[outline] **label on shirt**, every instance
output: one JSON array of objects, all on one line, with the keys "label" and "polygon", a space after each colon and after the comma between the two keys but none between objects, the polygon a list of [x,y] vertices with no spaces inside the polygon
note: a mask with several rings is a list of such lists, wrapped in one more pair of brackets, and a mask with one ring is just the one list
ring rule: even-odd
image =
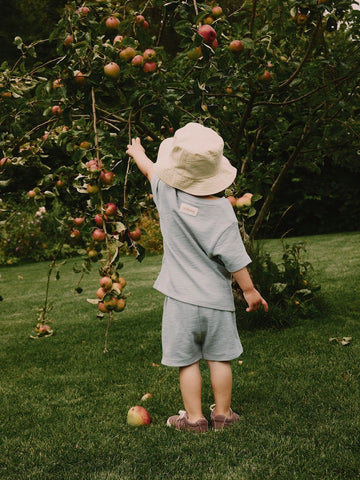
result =
[{"label": "label on shirt", "polygon": [[191,205],[185,203],[181,203],[180,208],[180,212],[193,216],[197,216],[198,212],[198,208]]}]

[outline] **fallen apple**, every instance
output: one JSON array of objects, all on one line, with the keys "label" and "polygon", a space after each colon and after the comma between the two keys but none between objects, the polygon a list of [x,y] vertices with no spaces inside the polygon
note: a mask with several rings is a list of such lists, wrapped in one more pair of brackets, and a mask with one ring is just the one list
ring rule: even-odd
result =
[{"label": "fallen apple", "polygon": [[151,421],[151,420],[150,416],[148,412],[144,407],[140,406],[134,406],[129,409],[127,416],[127,423],[132,426],[136,426],[149,425]]}]

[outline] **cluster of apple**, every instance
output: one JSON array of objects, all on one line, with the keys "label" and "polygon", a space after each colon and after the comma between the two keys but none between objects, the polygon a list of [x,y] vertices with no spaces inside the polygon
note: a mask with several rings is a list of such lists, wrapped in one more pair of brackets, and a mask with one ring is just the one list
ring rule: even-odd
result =
[{"label": "cluster of apple", "polygon": [[249,193],[245,193],[240,197],[236,198],[235,196],[231,195],[227,197],[226,197],[233,207],[240,209],[245,209],[251,206],[253,194]]},{"label": "cluster of apple", "polygon": [[[154,60],[156,56],[156,52],[152,49],[148,48],[142,53],[137,53],[133,47],[129,46],[122,48],[122,42],[125,38],[121,35],[116,35],[113,40],[113,46],[120,46],[119,57],[125,61],[131,61],[131,65],[142,68],[145,73],[157,71],[157,64]],[[107,77],[116,80],[120,77],[120,66],[115,62],[110,62],[104,66],[104,72]],[[109,16],[106,21],[105,24],[108,30],[115,33],[119,28],[121,22],[114,16]],[[149,25],[144,16],[138,13],[135,18],[135,25],[140,28],[147,29]]]},{"label": "cluster of apple", "polygon": [[73,225],[70,232],[70,236],[71,240],[75,242],[76,241],[80,238],[81,234],[79,228],[80,227],[84,224],[85,220],[85,218],[83,217],[75,217],[73,220]]},{"label": "cluster of apple", "polygon": [[121,312],[126,307],[126,302],[122,294],[122,291],[126,285],[126,281],[125,278],[117,276],[115,273],[110,276],[105,276],[99,279],[99,284],[100,286],[96,292],[96,295],[98,299],[98,308],[100,312],[104,313],[108,313],[112,311]]}]

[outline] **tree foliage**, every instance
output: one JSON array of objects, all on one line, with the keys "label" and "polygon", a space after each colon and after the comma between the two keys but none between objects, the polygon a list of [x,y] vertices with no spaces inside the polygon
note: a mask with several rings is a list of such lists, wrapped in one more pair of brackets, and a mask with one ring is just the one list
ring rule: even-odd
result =
[{"label": "tree foliage", "polygon": [[[115,173],[115,181],[103,190],[104,202],[115,199],[131,222],[145,188],[143,179],[132,167],[125,155],[126,146],[132,136],[142,136],[150,158],[155,159],[159,142],[188,121],[197,121],[219,130],[225,141],[225,153],[238,169],[238,176],[231,192],[236,196],[250,190],[263,198],[257,213],[254,208],[247,212],[246,227],[253,239],[269,217],[274,198],[280,196],[288,178],[296,179],[296,172],[320,172],[330,152],[332,161],[341,165],[346,162],[359,172],[358,142],[360,125],[355,115],[359,108],[359,12],[353,10],[351,0],[331,1],[307,0],[222,2],[223,11],[218,17],[212,13],[213,2],[177,1],[118,2],[101,1],[69,2],[49,38],[26,44],[19,35],[14,41],[20,56],[12,65],[2,63],[0,77],[0,147],[3,153],[0,176],[3,198],[13,197],[25,201],[27,189],[37,188],[37,198],[60,196],[73,214],[82,209],[90,211],[100,201],[97,195],[88,196],[87,184],[99,184],[99,171],[90,172],[87,162],[95,159],[100,169]],[[155,71],[144,72],[143,66],[135,66],[120,53],[131,47],[138,56],[149,48],[155,50]],[[198,32],[199,25],[210,22],[215,31],[217,43],[207,42]],[[104,65],[115,62],[120,68],[120,76],[114,80],[104,74]],[[56,51],[56,56],[39,62],[37,52],[46,45]],[[243,48],[238,53],[229,49],[231,40],[240,40]],[[115,29],[106,28],[106,21],[111,15],[120,21]],[[136,20],[141,14],[149,25]],[[53,106],[59,106],[60,114],[54,113]],[[124,38],[114,44],[117,34]],[[80,147],[85,140],[91,148]]]}]

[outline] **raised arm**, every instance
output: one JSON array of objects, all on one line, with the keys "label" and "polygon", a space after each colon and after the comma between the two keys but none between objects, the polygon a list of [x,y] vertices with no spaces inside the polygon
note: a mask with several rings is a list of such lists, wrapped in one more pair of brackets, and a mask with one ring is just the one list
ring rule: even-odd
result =
[{"label": "raised arm", "polygon": [[248,305],[247,312],[258,310],[262,306],[267,313],[268,309],[268,305],[265,299],[261,295],[255,288],[249,273],[246,267],[233,273],[232,274],[235,279],[240,287],[243,293],[245,299]]},{"label": "raised arm", "polygon": [[147,156],[144,148],[141,144],[140,138],[136,138],[127,146],[127,150],[126,152],[129,156],[133,158],[139,169],[148,179],[150,182],[152,177],[153,171],[153,163]]}]

